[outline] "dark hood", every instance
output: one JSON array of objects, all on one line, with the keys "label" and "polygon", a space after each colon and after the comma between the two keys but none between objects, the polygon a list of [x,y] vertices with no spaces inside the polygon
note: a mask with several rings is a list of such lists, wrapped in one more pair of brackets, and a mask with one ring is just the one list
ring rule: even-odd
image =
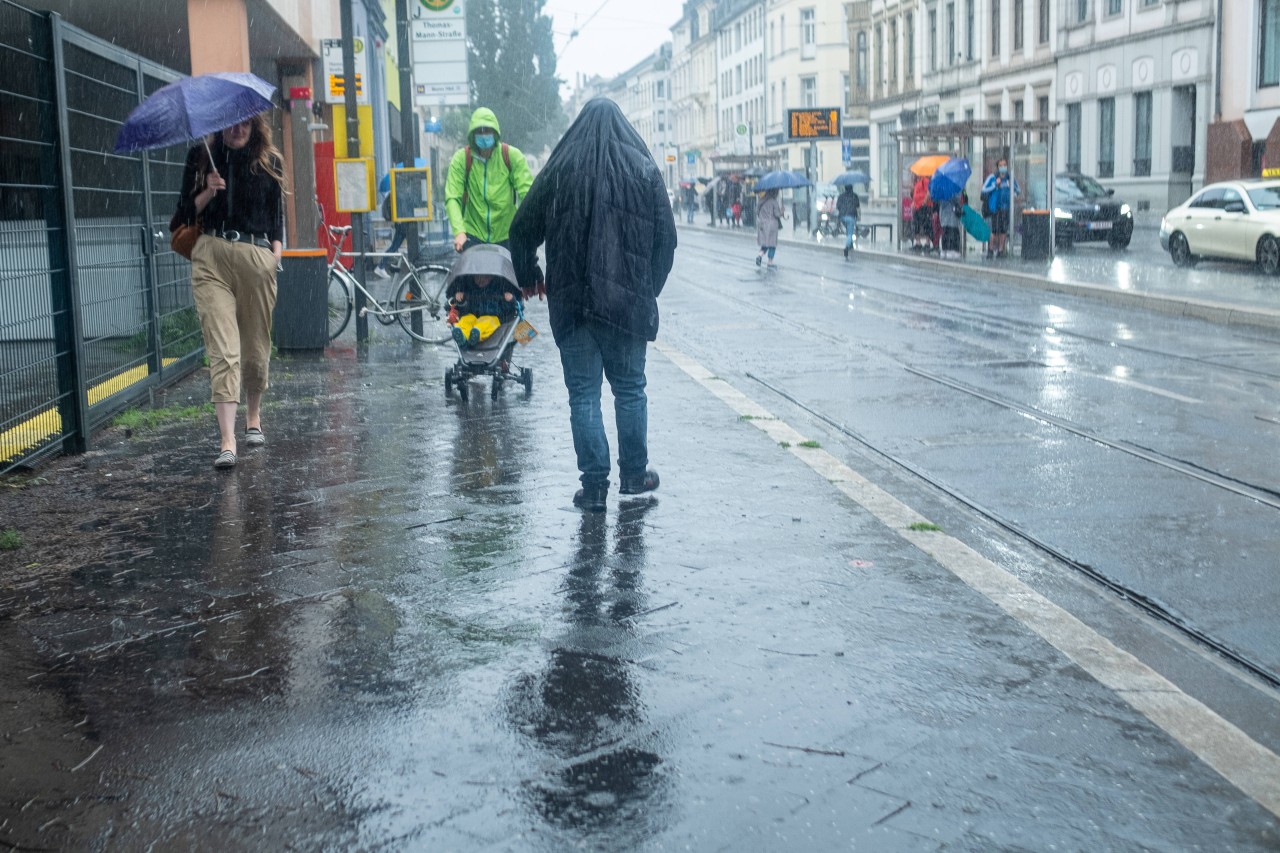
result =
[{"label": "dark hood", "polygon": [[536,278],[536,247],[545,242],[548,268],[546,278],[553,333],[559,338],[584,318],[595,319],[651,341],[656,336],[658,321],[656,299],[671,269],[676,241],[674,219],[661,174],[645,143],[613,101],[600,97],[587,103],[556,146],[516,214],[511,233],[513,259],[522,287]]}]

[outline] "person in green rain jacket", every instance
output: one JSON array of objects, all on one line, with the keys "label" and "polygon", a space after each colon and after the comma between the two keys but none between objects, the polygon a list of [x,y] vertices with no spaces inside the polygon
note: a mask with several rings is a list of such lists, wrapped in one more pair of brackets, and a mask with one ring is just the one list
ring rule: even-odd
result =
[{"label": "person in green rain jacket", "polygon": [[469,246],[479,243],[499,244],[509,248],[508,235],[517,205],[529,191],[533,178],[524,155],[519,149],[501,142],[500,129],[495,112],[482,106],[473,112],[468,133],[468,145],[453,154],[448,171],[445,190],[446,209],[454,239],[455,250],[461,252]]}]

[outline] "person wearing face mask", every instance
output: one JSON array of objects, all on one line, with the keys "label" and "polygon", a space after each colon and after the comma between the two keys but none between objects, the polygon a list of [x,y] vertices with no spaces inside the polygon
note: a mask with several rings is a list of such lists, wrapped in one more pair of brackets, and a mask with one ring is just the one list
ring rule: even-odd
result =
[{"label": "person wearing face mask", "polygon": [[482,107],[472,113],[468,135],[468,144],[453,155],[448,170],[445,191],[446,209],[457,253],[476,243],[498,244],[508,247],[509,230],[519,201],[528,193],[533,178],[525,157],[519,149],[502,142],[498,119],[492,110]]},{"label": "person wearing face mask", "polygon": [[987,254],[988,258],[995,256],[1005,257],[1006,251],[1012,197],[1020,195],[1020,188],[1016,180],[1009,173],[1007,160],[1001,158],[998,162],[996,172],[988,176],[983,186],[982,193],[988,199],[987,206],[991,213],[991,238]]},{"label": "person wearing face mask", "polygon": [[189,149],[174,222],[201,223],[202,232],[191,252],[191,282],[209,364],[212,400],[220,433],[220,452],[213,465],[221,470],[235,467],[237,459],[236,416],[242,389],[246,400],[245,445],[252,448],[266,445],[261,422],[261,402],[268,384],[272,315],[276,299],[276,274],[282,258],[284,173],[282,156],[273,143],[271,127],[263,113],[224,129]]}]

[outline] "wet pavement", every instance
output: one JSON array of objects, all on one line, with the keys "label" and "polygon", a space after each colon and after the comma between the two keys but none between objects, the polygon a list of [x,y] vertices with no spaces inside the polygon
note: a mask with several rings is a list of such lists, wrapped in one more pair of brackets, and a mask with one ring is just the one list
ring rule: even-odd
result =
[{"label": "wet pavement", "polygon": [[[549,333],[517,354],[535,371],[532,395],[510,386],[494,402],[478,382],[467,405],[443,393],[451,349],[414,346],[395,329],[376,328],[372,344],[278,358],[263,420],[269,443],[226,475],[212,471],[213,423],[183,422],[129,438],[114,432],[100,450],[50,468],[48,479],[75,478],[85,500],[69,512],[66,542],[34,542],[7,560],[0,589],[0,735],[0,844],[42,849],[701,850],[1274,850],[1280,843],[1280,775],[1253,774],[1249,796],[1136,704],[1132,694],[1173,695],[1166,686],[1103,685],[1087,662],[1061,651],[952,565],[944,533],[887,520],[882,500],[858,495],[850,475],[806,461],[804,442],[733,396],[736,391],[667,342],[650,353],[650,446],[663,487],[647,499],[610,498],[605,514],[581,514],[569,502],[576,485],[564,388]],[[205,400],[208,380],[197,377],[171,395]],[[545,306],[534,305],[530,319],[546,330]]]}]

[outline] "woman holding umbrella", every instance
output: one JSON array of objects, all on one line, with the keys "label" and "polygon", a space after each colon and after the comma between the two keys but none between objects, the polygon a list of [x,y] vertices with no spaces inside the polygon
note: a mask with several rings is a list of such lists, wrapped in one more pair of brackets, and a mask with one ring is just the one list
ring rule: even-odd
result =
[{"label": "woman holding umbrella", "polygon": [[763,198],[756,210],[757,241],[760,248],[755,263],[759,268],[767,255],[768,259],[767,269],[774,270],[776,249],[781,222],[785,217],[785,211],[779,199],[779,189],[766,189],[763,194]]},{"label": "woman holding umbrella", "polygon": [[245,445],[258,448],[266,443],[261,424],[261,402],[268,383],[272,313],[276,299],[276,273],[282,258],[282,223],[283,161],[263,112],[221,130],[192,147],[188,154],[175,222],[201,224],[203,230],[191,254],[193,295],[200,321],[210,369],[211,393],[220,434],[220,452],[213,465],[221,470],[234,467],[237,460],[236,416],[242,389],[246,400]]}]

